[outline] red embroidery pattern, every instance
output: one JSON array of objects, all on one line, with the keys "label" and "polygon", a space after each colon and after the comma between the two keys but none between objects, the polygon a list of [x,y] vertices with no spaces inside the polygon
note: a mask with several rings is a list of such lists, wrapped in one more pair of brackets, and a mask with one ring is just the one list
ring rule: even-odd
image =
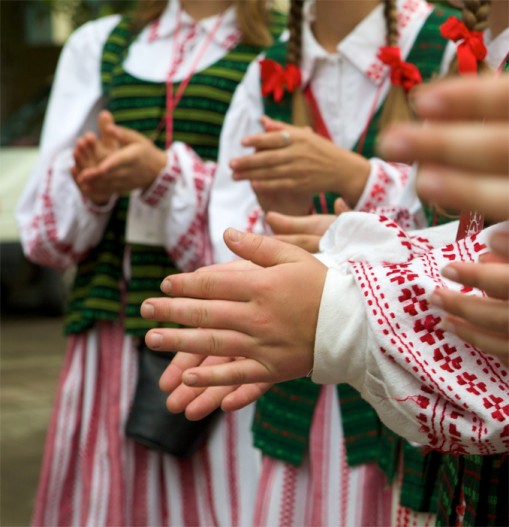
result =
[{"label": "red embroidery pattern", "polygon": [[170,157],[169,161],[163,172],[156,181],[155,185],[144,195],[142,197],[142,201],[146,204],[153,207],[157,207],[166,195],[170,187],[181,177],[182,173],[180,165],[176,156],[170,151],[169,155]]},{"label": "red embroidery pattern", "polygon": [[[366,262],[352,263],[355,277],[367,304],[370,326],[376,335],[383,359],[396,364],[404,373],[397,374],[408,381],[403,383],[400,394],[397,386],[392,388],[396,400],[415,418],[416,429],[426,436],[426,442],[431,447],[443,452],[490,454],[509,448],[509,384],[507,380],[508,370],[496,359],[485,355],[474,347],[463,342],[455,335],[445,333],[440,325],[441,317],[440,311],[429,304],[427,298],[437,286],[445,286],[439,270],[452,260],[474,261],[486,248],[476,235],[431,252],[422,252],[429,243],[426,239],[417,239],[417,252],[411,239],[402,231],[398,236],[406,248],[404,238],[409,242],[409,258],[405,263],[374,266]],[[409,376],[413,378],[414,392],[410,394],[402,392],[409,386]],[[388,226],[395,228],[387,219],[380,219]],[[471,294],[480,294],[472,290]]]},{"label": "red embroidery pattern", "polygon": [[208,220],[208,215],[207,211],[211,186],[215,173],[216,167],[215,163],[204,163],[197,155],[193,153],[193,167],[192,172],[194,177],[193,182],[196,201],[196,213],[193,220],[187,229],[178,239],[175,245],[168,248],[168,253],[175,262],[181,271],[188,272],[193,271],[202,266],[211,264],[213,260],[212,255],[212,248],[209,235]]},{"label": "red embroidery pattern", "polygon": [[62,242],[59,238],[57,227],[57,223],[55,210],[51,192],[53,173],[51,167],[48,171],[45,187],[40,199],[42,206],[41,214],[35,214],[29,229],[28,240],[28,253],[31,259],[39,263],[56,269],[63,270],[84,258],[88,251],[81,253],[74,251],[71,244]]}]

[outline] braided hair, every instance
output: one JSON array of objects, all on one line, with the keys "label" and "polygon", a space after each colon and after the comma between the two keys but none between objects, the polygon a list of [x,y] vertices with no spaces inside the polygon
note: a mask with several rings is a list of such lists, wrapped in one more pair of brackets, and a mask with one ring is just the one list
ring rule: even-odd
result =
[{"label": "braided hair", "polygon": [[[392,85],[387,96],[380,120],[380,128],[382,129],[395,122],[400,122],[413,121],[415,118],[410,106],[407,94],[402,86]],[[386,34],[387,46],[398,47],[399,39],[397,0],[384,0],[384,15],[386,26]]]},{"label": "braided hair", "polygon": [[[482,32],[488,27],[491,8],[491,0],[464,0],[461,15],[462,21],[469,30]],[[447,76],[458,76],[458,62],[457,57],[451,62]],[[485,61],[478,63],[478,73],[481,74],[487,73],[491,71]]]},{"label": "braided hair", "polygon": [[[302,56],[302,37],[303,11],[305,0],[291,0],[289,12],[288,27],[289,31],[288,52],[288,63],[300,67]],[[309,126],[311,122],[308,108],[301,88],[299,87],[293,92],[292,99],[292,121],[295,126]]]}]

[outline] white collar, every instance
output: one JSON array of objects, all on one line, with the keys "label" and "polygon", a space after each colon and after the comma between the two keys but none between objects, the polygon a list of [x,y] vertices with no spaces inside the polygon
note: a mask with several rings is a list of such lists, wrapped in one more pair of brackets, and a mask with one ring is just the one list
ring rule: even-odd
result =
[{"label": "white collar", "polygon": [[160,17],[157,32],[158,38],[167,38],[172,36],[175,32],[179,19],[179,12],[181,28],[189,28],[196,24],[198,31],[207,34],[211,32],[217,23],[218,17],[223,16],[223,20],[220,27],[220,30],[215,32],[213,40],[217,43],[222,44],[225,39],[225,35],[237,30],[238,29],[235,6],[231,6],[225,10],[222,14],[214,15],[203,19],[197,22],[187,13],[182,9],[180,0],[169,0],[167,5]]},{"label": "white collar", "polygon": [[499,68],[509,52],[509,27],[508,27],[494,39],[491,38],[491,32],[488,28],[485,33],[485,41],[488,52],[486,60],[490,67],[496,70]]},{"label": "white collar", "polygon": [[[377,85],[381,84],[389,74],[389,69],[381,63],[377,57],[380,48],[386,45],[386,25],[383,10],[383,5],[379,5],[350,32],[337,46],[337,53],[330,53],[323,49],[316,40],[311,29],[311,25],[314,19],[314,3],[312,2],[305,7],[302,38],[303,48],[303,56],[301,64],[301,68],[304,86],[312,77],[317,61],[330,57],[341,55]],[[398,0],[398,9],[400,24],[400,35],[399,44],[403,56],[407,55],[415,39],[416,29],[416,24],[422,25],[422,21],[428,16],[432,8],[425,0],[415,0],[411,2],[404,0]]]}]

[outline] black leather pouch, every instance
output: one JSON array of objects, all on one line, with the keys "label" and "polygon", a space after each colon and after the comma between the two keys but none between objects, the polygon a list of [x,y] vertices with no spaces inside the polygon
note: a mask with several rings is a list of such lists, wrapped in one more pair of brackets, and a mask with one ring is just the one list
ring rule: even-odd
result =
[{"label": "black leather pouch", "polygon": [[159,387],[159,380],[163,372],[176,354],[155,352],[141,344],[139,351],[139,370],[137,384],[133,402],[129,413],[125,431],[127,436],[149,448],[161,451],[179,457],[188,457],[194,454],[205,439],[210,428],[222,413],[219,409],[200,421],[189,421],[184,414],[172,414],[166,407],[166,401],[168,394],[161,391]]}]

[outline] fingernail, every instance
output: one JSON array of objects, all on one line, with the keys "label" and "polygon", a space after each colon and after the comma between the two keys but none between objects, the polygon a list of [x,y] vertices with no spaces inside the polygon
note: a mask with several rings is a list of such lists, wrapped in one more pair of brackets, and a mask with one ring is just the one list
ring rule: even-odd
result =
[{"label": "fingernail", "polygon": [[142,317],[145,318],[149,319],[153,318],[155,311],[154,307],[152,304],[148,303],[144,303],[141,305],[140,312]]},{"label": "fingernail", "polygon": [[456,327],[456,326],[447,319],[442,319],[442,321],[438,324],[439,328],[445,331],[455,333],[457,332]]},{"label": "fingernail", "polygon": [[172,289],[171,279],[169,278],[165,278],[161,284],[161,291],[169,295]]},{"label": "fingernail", "polygon": [[184,377],[184,383],[189,386],[193,386],[197,384],[198,380],[198,378],[196,374],[191,373],[187,373]]},{"label": "fingernail", "polygon": [[411,98],[411,105],[419,116],[428,116],[440,114],[445,110],[444,101],[439,97],[434,94],[425,91],[421,92],[416,92]]},{"label": "fingernail", "polygon": [[429,302],[433,305],[439,308],[443,308],[443,300],[440,295],[435,292],[429,296]]},{"label": "fingernail", "polygon": [[233,159],[234,160],[231,160],[229,164],[231,169],[234,170],[235,170],[235,169],[238,165],[238,164],[237,160]]},{"label": "fingernail", "polygon": [[509,233],[504,231],[500,231],[498,232],[494,232],[490,237],[488,243],[489,247],[495,252],[503,256],[507,255],[509,251]]},{"label": "fingernail", "polygon": [[376,149],[379,155],[384,158],[396,159],[405,158],[411,154],[411,145],[403,138],[401,133],[392,132],[388,132],[381,136],[376,145]]},{"label": "fingernail", "polygon": [[446,278],[454,281],[458,281],[459,278],[459,274],[457,270],[453,268],[448,266],[449,267],[444,267],[441,271],[441,275]]},{"label": "fingernail", "polygon": [[146,342],[148,346],[152,349],[156,350],[160,348],[162,344],[163,338],[161,334],[159,333],[148,333],[146,337]]},{"label": "fingernail", "polygon": [[239,242],[241,239],[242,233],[233,228],[229,228],[227,232],[227,236],[229,240],[235,243]]},{"label": "fingernail", "polygon": [[434,170],[427,168],[423,169],[418,169],[417,184],[417,188],[418,194],[424,198],[428,199],[433,199],[439,197],[442,190],[441,179],[440,174]]}]

